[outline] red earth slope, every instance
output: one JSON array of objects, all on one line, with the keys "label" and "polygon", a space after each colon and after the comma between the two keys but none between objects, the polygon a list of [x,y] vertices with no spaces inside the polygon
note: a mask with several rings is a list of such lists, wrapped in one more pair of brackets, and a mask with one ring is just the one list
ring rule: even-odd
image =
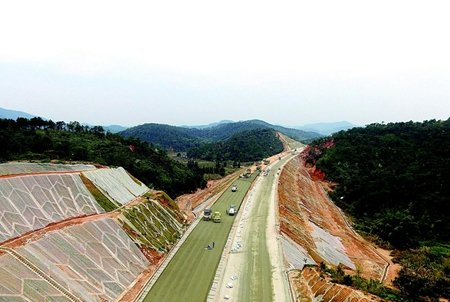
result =
[{"label": "red earth slope", "polygon": [[[363,277],[379,280],[384,280],[387,272],[392,263],[378,252],[374,246],[365,240],[354,231],[340,209],[330,200],[326,191],[327,187],[321,179],[320,171],[315,171],[312,179],[300,155],[289,162],[284,168],[280,177],[279,194],[279,203],[280,225],[281,232],[306,249],[311,257],[318,263],[323,262],[331,264],[324,255],[323,247],[319,247],[317,241],[317,230],[332,238],[336,244],[341,246],[341,255],[336,247],[336,253],[350,260],[346,268],[347,273],[355,273],[356,269]],[[333,246],[331,245],[331,254],[333,254]]]}]

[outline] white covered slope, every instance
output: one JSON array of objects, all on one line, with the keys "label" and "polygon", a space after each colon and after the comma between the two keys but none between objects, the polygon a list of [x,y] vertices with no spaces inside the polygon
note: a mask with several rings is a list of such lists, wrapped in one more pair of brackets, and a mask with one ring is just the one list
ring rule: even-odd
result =
[{"label": "white covered slope", "polygon": [[92,171],[87,171],[83,173],[89,180],[93,182],[95,186],[101,190],[103,194],[109,198],[112,201],[123,205],[144,194],[149,191],[149,188],[142,183],[132,179],[125,169],[118,167],[120,168],[103,169],[99,169]]},{"label": "white covered slope", "polygon": [[45,227],[49,224],[73,217],[75,217],[105,212],[98,204],[94,198],[84,185],[78,174],[65,174],[53,175],[32,175],[17,177],[4,178],[0,179],[0,241],[2,241],[19,236],[25,233]]},{"label": "white covered slope", "polygon": [[51,301],[71,302],[92,301],[117,301],[130,287],[142,272],[149,267],[150,262],[114,217],[118,213],[106,212],[97,202],[85,184],[86,180],[80,175],[84,171],[88,171],[89,177],[96,187],[117,203],[125,203],[143,194],[149,190],[146,186],[134,180],[123,168],[111,169],[101,169],[99,173],[90,173],[96,171],[94,166],[86,165],[68,166],[60,165],[12,164],[0,165],[0,301],[46,302]]}]

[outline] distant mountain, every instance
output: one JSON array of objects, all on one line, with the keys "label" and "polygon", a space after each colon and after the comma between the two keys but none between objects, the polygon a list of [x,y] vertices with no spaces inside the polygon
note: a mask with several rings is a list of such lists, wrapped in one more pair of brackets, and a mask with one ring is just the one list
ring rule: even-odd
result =
[{"label": "distant mountain", "polygon": [[280,132],[298,141],[308,141],[322,136],[317,133],[273,125],[260,120],[250,120],[237,122],[221,123],[215,126],[202,129],[194,128],[188,128],[159,124],[146,124],[133,127],[119,133],[126,137],[134,136],[150,143],[156,144],[167,149],[173,149],[177,151],[185,151],[193,147],[197,147],[203,143],[220,141],[228,139],[235,134],[240,132],[258,129],[272,129]]},{"label": "distant mountain", "polygon": [[206,125],[195,125],[191,126],[187,125],[179,126],[181,127],[188,128],[205,129],[214,127],[222,124],[233,123],[233,121],[229,120],[224,120],[217,122],[208,124]]},{"label": "distant mountain", "polygon": [[[0,107],[0,119],[11,119],[15,120],[20,117],[30,119],[38,116],[24,112],[6,109]],[[117,133],[125,130],[129,127],[126,127],[118,125],[110,125],[108,126],[102,126],[106,132],[107,131],[108,131],[112,133]],[[93,125],[85,123],[81,124],[87,126],[92,127]],[[48,119],[41,117],[45,120],[47,120]]]},{"label": "distant mountain", "polygon": [[297,126],[293,128],[299,129],[305,131],[311,131],[319,133],[326,136],[330,135],[336,132],[338,132],[342,130],[347,130],[358,126],[346,121],[342,121],[340,122],[318,123],[306,124],[302,126]]},{"label": "distant mountain", "polygon": [[20,117],[30,119],[37,116],[35,116],[28,113],[19,111],[11,110],[3,108],[0,108],[0,118],[5,119],[11,119],[15,120]]},{"label": "distant mountain", "polygon": [[126,127],[119,125],[111,125],[107,126],[103,126],[104,130],[107,131],[111,132],[112,133],[118,133],[127,129],[129,128],[127,127]]},{"label": "distant mountain", "polygon": [[152,144],[158,145],[166,149],[173,149],[177,151],[185,151],[190,148],[199,146],[202,141],[197,133],[202,131],[194,128],[187,128],[174,126],[163,124],[149,123],[129,128],[119,133],[121,135],[125,137],[135,137]]}]

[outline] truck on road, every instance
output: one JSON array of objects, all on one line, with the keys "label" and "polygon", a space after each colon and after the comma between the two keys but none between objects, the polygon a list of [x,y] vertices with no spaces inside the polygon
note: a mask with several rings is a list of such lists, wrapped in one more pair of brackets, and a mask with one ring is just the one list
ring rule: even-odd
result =
[{"label": "truck on road", "polygon": [[216,223],[220,223],[221,221],[221,213],[216,211],[216,212],[213,213],[212,220]]},{"label": "truck on road", "polygon": [[203,220],[207,221],[211,220],[212,214],[212,213],[211,209],[207,208],[205,210],[204,208]]}]

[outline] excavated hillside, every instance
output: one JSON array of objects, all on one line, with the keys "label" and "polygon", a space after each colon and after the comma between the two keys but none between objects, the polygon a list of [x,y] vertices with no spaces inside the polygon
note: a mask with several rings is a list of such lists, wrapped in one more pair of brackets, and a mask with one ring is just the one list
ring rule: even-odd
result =
[{"label": "excavated hillside", "polygon": [[20,163],[0,164],[0,301],[130,301],[134,298],[171,248],[185,231],[184,219],[176,204],[164,193],[152,191],[122,168],[100,169],[90,165],[63,165]]},{"label": "excavated hillside", "polygon": [[317,299],[322,299],[319,301],[330,302],[358,302],[381,301],[381,299],[375,296],[368,294],[362,292],[343,285],[333,283],[322,278],[316,268],[307,267],[301,271],[291,272],[289,275],[290,280],[297,290],[297,297],[299,297],[298,302],[304,302],[317,301]]},{"label": "excavated hillside", "polygon": [[354,231],[339,208],[330,200],[325,190],[326,186],[316,177],[312,179],[300,155],[288,163],[284,168],[280,177],[280,184],[278,190],[279,198],[280,229],[283,236],[283,245],[289,269],[301,270],[305,264],[313,265],[322,262],[334,266],[343,265],[348,274],[357,272],[363,277],[370,279],[384,280],[391,262],[380,254],[376,250],[370,243],[366,241]]}]

